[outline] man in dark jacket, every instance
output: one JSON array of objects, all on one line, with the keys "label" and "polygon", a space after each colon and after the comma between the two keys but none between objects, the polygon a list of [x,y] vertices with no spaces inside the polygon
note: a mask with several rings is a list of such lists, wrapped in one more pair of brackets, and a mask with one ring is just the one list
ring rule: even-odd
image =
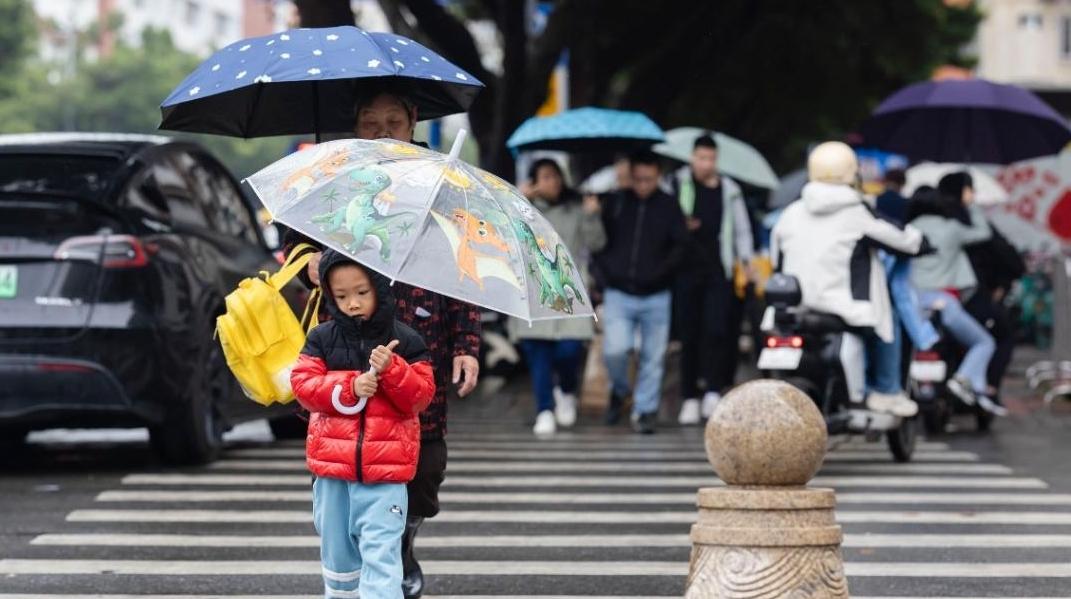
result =
[{"label": "man in dark jacket", "polygon": [[595,258],[598,271],[606,287],[604,303],[604,355],[612,384],[611,399],[606,421],[613,424],[620,418],[623,402],[631,390],[628,374],[629,353],[633,348],[636,330],[640,332],[639,369],[635,388],[632,422],[635,431],[645,434],[653,433],[659,405],[665,353],[669,335],[671,294],[669,290],[684,253],[687,236],[683,215],[677,202],[658,188],[660,169],[657,155],[645,150],[631,157],[631,189],[607,196],[602,214],[608,244]]}]

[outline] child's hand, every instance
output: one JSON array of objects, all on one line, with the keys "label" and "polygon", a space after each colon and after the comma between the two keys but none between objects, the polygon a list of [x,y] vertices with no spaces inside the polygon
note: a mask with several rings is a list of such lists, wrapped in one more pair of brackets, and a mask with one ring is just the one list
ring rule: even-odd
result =
[{"label": "child's hand", "polygon": [[378,387],[378,376],[373,372],[366,372],[355,378],[353,384],[353,392],[356,397],[361,398],[370,398],[376,394]]},{"label": "child's hand", "polygon": [[378,372],[383,373],[389,366],[393,356],[393,351],[399,344],[399,340],[393,340],[386,346],[377,346],[371,353],[369,361],[372,367]]}]

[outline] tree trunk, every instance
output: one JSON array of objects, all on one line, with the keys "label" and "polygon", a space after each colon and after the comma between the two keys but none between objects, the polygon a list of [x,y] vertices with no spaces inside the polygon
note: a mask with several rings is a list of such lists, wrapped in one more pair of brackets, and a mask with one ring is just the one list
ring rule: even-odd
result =
[{"label": "tree trunk", "polygon": [[355,25],[355,17],[352,11],[349,0],[294,0],[302,27],[329,27],[349,25]]}]

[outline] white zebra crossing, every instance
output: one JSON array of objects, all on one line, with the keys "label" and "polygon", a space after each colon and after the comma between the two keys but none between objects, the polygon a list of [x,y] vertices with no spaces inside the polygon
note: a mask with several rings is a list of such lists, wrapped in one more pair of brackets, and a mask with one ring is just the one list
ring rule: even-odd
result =
[{"label": "white zebra crossing", "polygon": [[[667,593],[676,592],[687,573],[688,525],[695,521],[696,488],[719,485],[699,444],[664,440],[648,446],[633,437],[566,438],[561,441],[513,443],[515,436],[471,436],[451,444],[448,478],[440,497],[446,507],[421,533],[419,547],[440,552],[421,561],[427,574],[436,577],[556,576],[566,580],[597,576],[665,578]],[[235,559],[246,547],[285,556],[287,548],[307,554],[319,545],[311,530],[311,478],[304,468],[302,448],[291,443],[231,450],[212,467],[199,470],[128,474],[118,487],[101,491],[90,505],[70,512],[65,520],[81,529],[49,531],[32,539],[32,546],[57,552],[57,556],[0,559],[0,578],[43,576],[85,579],[105,574],[131,577],[196,576],[221,577],[300,577],[314,592],[320,564],[308,559]],[[907,578],[940,581],[1015,578],[1025,581],[1071,579],[1071,564],[1062,559],[1015,560],[1016,551],[1065,552],[1071,544],[1070,493],[1046,493],[1046,482],[941,443],[920,444],[917,462],[892,464],[883,446],[852,443],[835,448],[811,486],[831,486],[838,490],[837,521],[849,526],[845,533],[846,570],[851,580]],[[852,560],[853,552],[898,550],[969,550],[992,556],[984,560]],[[571,559],[573,551],[600,549],[682,551],[679,561]],[[197,550],[198,559],[107,559],[109,549],[140,548]],[[577,599],[575,595],[434,595],[427,599]],[[545,548],[552,559],[515,560],[495,553],[497,549]],[[227,534],[198,534],[188,527],[228,523]],[[59,595],[0,595],[0,599],[53,599]],[[532,525],[558,525],[554,532],[526,534]],[[474,552],[475,559],[451,559],[451,548]],[[299,534],[267,534],[274,524]],[[131,595],[111,594],[98,599],[127,599]],[[317,596],[277,594],[275,599]],[[489,534],[472,534],[476,524]],[[138,597],[172,597],[139,593]],[[956,529],[930,528],[950,524]]]}]

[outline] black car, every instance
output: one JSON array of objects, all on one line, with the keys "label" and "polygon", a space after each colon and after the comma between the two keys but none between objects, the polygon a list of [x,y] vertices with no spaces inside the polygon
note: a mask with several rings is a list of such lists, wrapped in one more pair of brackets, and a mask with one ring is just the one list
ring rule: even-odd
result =
[{"label": "black car", "polygon": [[223,432],[235,423],[258,418],[277,418],[277,431],[301,434],[289,406],[266,409],[245,398],[229,371],[214,333],[215,317],[224,311],[224,298],[242,278],[279,267],[235,178],[200,146],[161,137],[102,134],[39,134],[0,137],[0,440],[9,447],[21,442],[30,430],[58,427],[149,427],[152,444],[168,462],[194,463],[212,460],[220,450]]}]

